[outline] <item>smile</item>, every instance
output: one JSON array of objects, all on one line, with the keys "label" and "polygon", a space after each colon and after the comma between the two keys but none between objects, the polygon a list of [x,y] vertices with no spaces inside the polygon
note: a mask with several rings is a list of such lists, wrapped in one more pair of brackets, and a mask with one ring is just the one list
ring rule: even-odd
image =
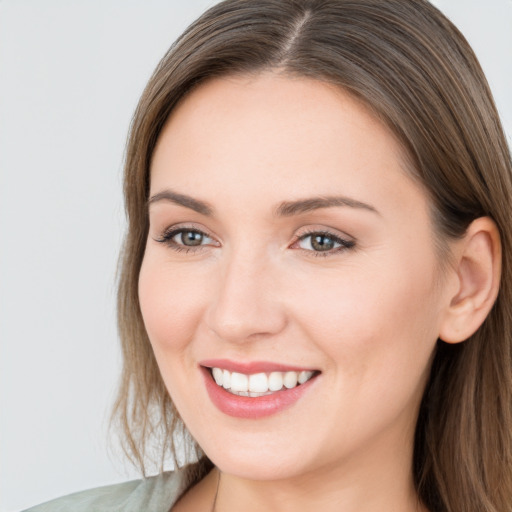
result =
[{"label": "smile", "polygon": [[202,361],[200,367],[203,376],[207,392],[213,405],[221,412],[229,416],[248,419],[258,419],[276,414],[301,401],[308,391],[319,379],[321,372],[316,370],[293,367],[286,365],[256,362],[250,363],[236,363],[228,360]]},{"label": "smile", "polygon": [[291,371],[283,372],[277,371],[266,373],[261,372],[247,375],[247,374],[231,371],[213,366],[211,372],[215,382],[218,386],[235,395],[249,397],[257,397],[264,396],[286,389],[292,389],[309,381],[314,375],[315,371]]}]

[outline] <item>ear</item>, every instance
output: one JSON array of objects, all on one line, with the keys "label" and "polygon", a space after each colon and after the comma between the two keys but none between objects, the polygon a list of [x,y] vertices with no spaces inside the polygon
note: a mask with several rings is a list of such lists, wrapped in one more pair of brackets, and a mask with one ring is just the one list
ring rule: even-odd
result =
[{"label": "ear", "polygon": [[481,217],[472,222],[468,228],[463,238],[455,243],[453,254],[455,261],[453,270],[457,286],[448,298],[446,310],[441,322],[439,338],[448,343],[459,343],[470,337],[481,325],[489,313],[498,295],[501,272],[501,245],[499,231],[493,220],[488,217]]}]

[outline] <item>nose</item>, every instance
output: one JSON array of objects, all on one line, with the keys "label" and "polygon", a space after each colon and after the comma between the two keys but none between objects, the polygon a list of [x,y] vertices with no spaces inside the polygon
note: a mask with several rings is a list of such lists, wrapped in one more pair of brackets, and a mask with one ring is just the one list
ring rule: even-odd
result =
[{"label": "nose", "polygon": [[258,339],[277,334],[285,328],[287,319],[282,299],[279,271],[267,257],[247,251],[239,251],[221,263],[221,268],[215,280],[213,299],[209,305],[206,315],[206,322],[210,330],[214,332],[217,337],[225,341],[235,343]]}]

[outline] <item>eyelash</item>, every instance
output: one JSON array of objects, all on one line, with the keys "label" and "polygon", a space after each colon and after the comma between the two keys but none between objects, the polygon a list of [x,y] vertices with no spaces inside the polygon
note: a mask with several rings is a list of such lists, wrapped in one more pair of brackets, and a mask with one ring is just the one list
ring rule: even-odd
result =
[{"label": "eyelash", "polygon": [[182,245],[177,243],[172,240],[176,235],[184,233],[195,233],[208,238],[213,238],[205,232],[195,228],[188,227],[180,227],[178,228],[170,229],[164,232],[160,238],[156,239],[157,242],[164,244],[168,246],[172,249],[177,252],[184,252],[185,254],[191,252],[197,252],[205,248],[205,245],[192,246],[188,246]]},{"label": "eyelash", "polygon": [[[339,246],[335,248],[323,251],[318,251],[300,248],[298,249],[306,252],[313,257],[327,257],[355,248],[355,241],[344,239],[328,231],[320,230],[312,230],[298,236],[291,245],[292,247],[314,235],[326,237]],[[214,238],[203,231],[195,228],[180,227],[165,231],[160,238],[154,240],[158,242],[166,245],[176,252],[183,252],[186,254],[190,252],[197,252],[205,249],[207,245],[187,246],[175,242],[172,239],[177,235],[185,233],[194,233],[212,239]]]},{"label": "eyelash", "polygon": [[300,249],[315,257],[329,257],[354,248],[355,246],[355,241],[342,238],[328,231],[322,230],[316,230],[312,229],[298,236],[291,246],[293,246],[313,235],[326,237],[336,244],[339,244],[339,247],[324,251],[317,251],[305,249]]}]

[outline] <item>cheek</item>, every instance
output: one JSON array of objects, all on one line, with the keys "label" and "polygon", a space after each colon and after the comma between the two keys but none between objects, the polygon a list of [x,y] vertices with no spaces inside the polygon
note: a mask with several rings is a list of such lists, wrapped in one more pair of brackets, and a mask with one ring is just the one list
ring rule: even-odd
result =
[{"label": "cheek", "polygon": [[142,314],[147,332],[156,355],[160,352],[175,352],[185,349],[192,336],[201,314],[203,293],[200,287],[200,280],[184,272],[173,272],[168,262],[163,261],[149,252],[145,257],[141,269],[139,279],[139,298]]},{"label": "cheek", "polygon": [[[353,268],[351,274],[332,282],[317,282],[317,292],[296,306],[302,311],[301,326],[306,335],[326,357],[326,375],[329,379],[329,390],[339,390],[336,401],[327,395],[325,399],[332,407],[333,426],[338,424],[336,417],[350,417],[345,426],[353,440],[359,439],[363,432],[375,432],[404,415],[408,418],[406,424],[412,427],[428,376],[432,354],[437,340],[436,327],[438,308],[432,276],[423,267],[423,274],[415,273],[415,267],[404,266],[400,272],[372,272],[367,265],[364,273]],[[330,432],[334,439],[337,435],[335,429]]]},{"label": "cheek", "polygon": [[388,258],[398,264],[392,265],[383,258],[375,265],[366,259],[363,266],[355,265],[316,279],[315,286],[296,290],[296,317],[300,318],[302,329],[330,359],[333,368],[337,368],[344,377],[351,375],[360,377],[362,381],[380,375],[385,379],[391,379],[398,372],[419,376],[427,368],[437,337],[437,326],[440,312],[435,285],[435,267],[415,259]]}]

